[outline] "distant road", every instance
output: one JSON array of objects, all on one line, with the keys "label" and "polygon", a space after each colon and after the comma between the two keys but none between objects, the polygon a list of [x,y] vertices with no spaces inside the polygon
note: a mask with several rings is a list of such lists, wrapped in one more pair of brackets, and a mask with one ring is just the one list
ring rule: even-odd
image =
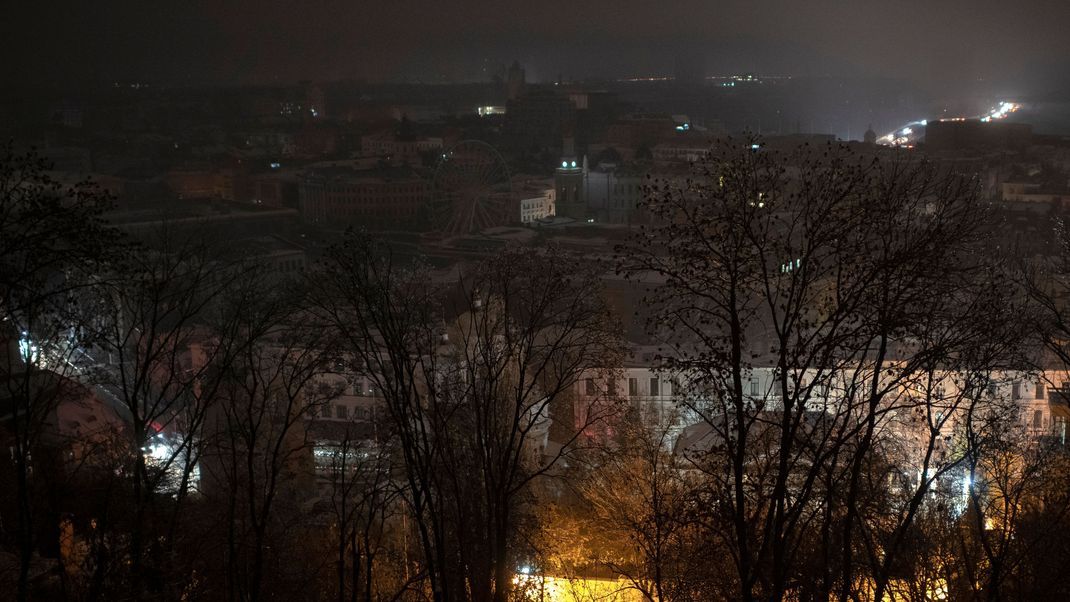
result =
[{"label": "distant road", "polygon": [[[925,129],[928,123],[926,119],[911,122],[877,139],[878,144],[893,146],[912,146],[923,137]],[[1021,109],[1021,105],[1013,102],[1002,101],[994,108],[982,115],[966,117],[942,118],[938,121],[964,121],[968,119],[978,119],[983,122],[987,122],[1004,119],[1009,115]]]}]

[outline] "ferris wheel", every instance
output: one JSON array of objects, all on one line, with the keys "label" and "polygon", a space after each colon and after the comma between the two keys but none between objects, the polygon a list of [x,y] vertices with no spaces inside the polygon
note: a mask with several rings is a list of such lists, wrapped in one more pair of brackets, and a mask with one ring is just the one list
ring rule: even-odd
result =
[{"label": "ferris wheel", "polygon": [[466,234],[490,227],[505,225],[510,221],[508,212],[512,197],[511,178],[505,162],[500,153],[489,144],[475,140],[464,140],[443,152],[434,174],[434,193],[431,210],[431,215],[434,227],[444,234],[455,235]]}]

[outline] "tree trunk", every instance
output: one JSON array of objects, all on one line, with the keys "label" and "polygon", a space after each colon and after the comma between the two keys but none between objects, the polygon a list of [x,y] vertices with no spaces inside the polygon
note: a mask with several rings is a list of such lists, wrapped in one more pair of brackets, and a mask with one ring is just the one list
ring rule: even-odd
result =
[{"label": "tree trunk", "polygon": [[142,524],[144,516],[144,494],[143,481],[146,471],[144,454],[141,448],[145,439],[143,431],[135,417],[135,445],[134,514],[131,529],[131,567],[130,565],[132,595],[135,600],[142,600],[141,581],[143,566],[143,557]]},{"label": "tree trunk", "polygon": [[[31,510],[30,495],[28,489],[29,482],[28,475],[28,464],[26,460],[27,451],[22,440],[18,439],[16,446],[16,462],[18,499],[17,530],[19,557],[19,570],[17,590],[17,601],[26,602],[29,598],[29,575],[33,552],[33,528]],[[17,414],[13,421],[16,425],[18,421]]]},{"label": "tree trunk", "polygon": [[[338,539],[336,565],[337,587],[337,596],[338,602],[345,602],[346,596],[346,580],[347,572],[346,568],[347,544],[347,534],[344,516],[344,503],[343,505],[343,518],[338,526],[339,530]],[[354,588],[356,587],[355,574],[354,576]]]}]

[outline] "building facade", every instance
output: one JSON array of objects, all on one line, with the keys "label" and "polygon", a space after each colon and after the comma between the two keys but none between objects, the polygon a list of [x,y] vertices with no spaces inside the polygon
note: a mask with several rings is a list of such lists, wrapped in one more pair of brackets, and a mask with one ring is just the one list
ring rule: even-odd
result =
[{"label": "building facade", "polygon": [[313,171],[302,177],[298,191],[300,212],[304,223],[327,225],[361,225],[371,227],[405,227],[420,226],[425,220],[432,196],[432,186],[429,180],[412,170],[403,168],[367,170],[356,170],[344,167],[333,167]]}]

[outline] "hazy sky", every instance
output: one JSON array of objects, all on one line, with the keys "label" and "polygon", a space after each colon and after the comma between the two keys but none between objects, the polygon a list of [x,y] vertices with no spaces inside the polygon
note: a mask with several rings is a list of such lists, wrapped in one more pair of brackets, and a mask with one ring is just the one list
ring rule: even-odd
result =
[{"label": "hazy sky", "polygon": [[1058,77],[1070,64],[1070,3],[1052,0],[989,1],[847,0],[656,1],[474,0],[324,0],[253,2],[248,0],[184,1],[64,1],[20,2],[1,26],[7,81],[145,79],[155,81],[267,82],[303,79],[464,77],[477,74],[484,57],[494,64],[520,59],[535,79],[672,72],[673,57],[682,51],[703,56],[709,74],[748,71],[763,73],[906,76],[925,83],[973,78],[1029,80]]}]

